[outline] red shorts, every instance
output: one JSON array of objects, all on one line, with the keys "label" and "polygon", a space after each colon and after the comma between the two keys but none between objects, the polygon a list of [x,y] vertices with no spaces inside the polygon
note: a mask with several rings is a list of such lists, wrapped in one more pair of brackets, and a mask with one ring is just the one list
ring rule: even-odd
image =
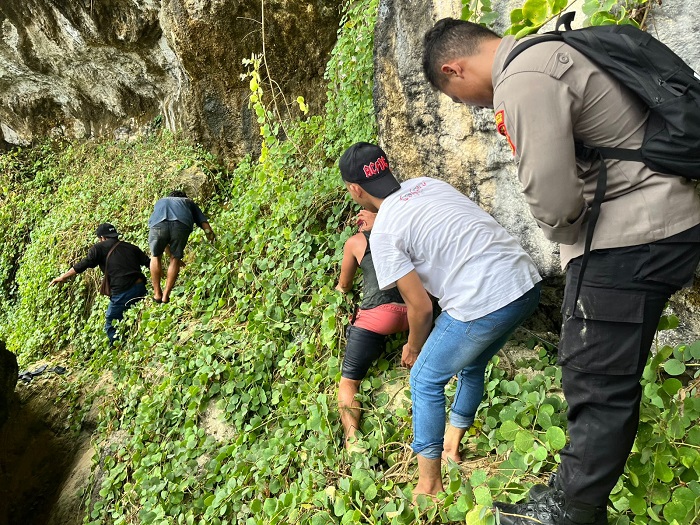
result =
[{"label": "red shorts", "polygon": [[389,303],[370,309],[359,309],[353,326],[365,329],[369,331],[383,335],[389,335],[408,330],[407,306],[403,305]]}]

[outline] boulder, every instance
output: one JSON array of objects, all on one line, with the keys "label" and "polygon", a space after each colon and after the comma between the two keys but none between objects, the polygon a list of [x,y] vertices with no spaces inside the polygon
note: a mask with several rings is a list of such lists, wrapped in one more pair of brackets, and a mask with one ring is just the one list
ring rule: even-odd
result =
[{"label": "boulder", "polygon": [[458,17],[461,10],[461,1],[438,0],[431,2],[381,0],[375,34],[375,107],[377,114],[380,140],[398,177],[404,179],[425,175],[445,180],[459,189],[492,215],[512,234],[518,238],[544,275],[559,275],[560,271],[557,245],[546,240],[531,216],[522,195],[511,152],[506,142],[495,131],[493,112],[489,109],[475,109],[456,104],[427,85],[422,70],[422,37],[439,18]]}]

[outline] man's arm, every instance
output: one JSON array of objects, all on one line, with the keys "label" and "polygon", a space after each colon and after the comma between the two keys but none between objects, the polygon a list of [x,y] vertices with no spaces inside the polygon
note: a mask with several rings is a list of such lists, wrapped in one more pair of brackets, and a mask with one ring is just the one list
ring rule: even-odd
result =
[{"label": "man's arm", "polygon": [[197,204],[191,199],[186,199],[189,206],[195,223],[201,227],[205,232],[210,242],[213,242],[214,236],[213,232],[207,218]]},{"label": "man's arm", "polygon": [[421,281],[416,271],[413,270],[399,279],[396,284],[407,306],[408,313],[409,333],[408,340],[403,349],[401,363],[405,366],[411,367],[417,359],[420,352],[432,329],[432,321],[433,307],[432,302]]},{"label": "man's arm", "polygon": [[214,243],[216,239],[215,235],[209,223],[205,221],[206,222],[202,222],[200,226],[201,226],[205,233],[209,242]]},{"label": "man's arm", "polygon": [[138,252],[139,264],[141,266],[150,267],[150,262],[151,262],[150,258],[144,251],[137,247],[138,248]]},{"label": "man's arm", "polygon": [[100,258],[97,247],[99,245],[94,245],[89,250],[87,256],[76,263],[65,273],[51,281],[50,285],[54,285],[63,283],[72,278],[76,275],[83,272],[89,268],[93,268],[99,266]]},{"label": "man's arm", "polygon": [[[359,264],[357,254],[363,243],[366,249],[366,242],[363,234],[359,233],[349,238],[344,245],[343,258],[341,264],[341,270],[339,280],[335,289],[343,293],[349,292],[352,288],[353,281]],[[364,247],[362,251],[364,254]]]},{"label": "man's arm", "polygon": [[73,267],[71,267],[68,271],[58,277],[54,279],[50,282],[50,286],[64,283],[68,280],[74,277],[77,273]]}]

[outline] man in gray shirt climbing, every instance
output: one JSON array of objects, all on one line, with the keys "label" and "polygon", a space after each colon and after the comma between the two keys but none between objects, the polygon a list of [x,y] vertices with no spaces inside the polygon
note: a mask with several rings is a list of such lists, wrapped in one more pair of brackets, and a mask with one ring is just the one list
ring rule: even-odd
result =
[{"label": "man in gray shirt climbing", "polygon": [[[208,240],[213,243],[215,237],[207,218],[193,200],[189,199],[183,191],[173,190],[165,197],[158,200],[149,219],[149,236],[148,241],[152,256],[150,266],[155,302],[169,303],[170,295],[179,274],[180,268],[184,265],[182,261],[186,244],[195,223],[204,230]],[[161,257],[165,251],[169,252],[170,260],[167,273],[165,290],[161,289],[162,267]]]}]

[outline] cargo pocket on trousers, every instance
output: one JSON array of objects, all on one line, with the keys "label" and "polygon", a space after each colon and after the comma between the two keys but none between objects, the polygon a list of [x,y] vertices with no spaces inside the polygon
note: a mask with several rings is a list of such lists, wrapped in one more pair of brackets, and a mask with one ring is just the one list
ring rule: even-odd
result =
[{"label": "cargo pocket on trousers", "polygon": [[639,360],[643,326],[645,294],[640,292],[604,289],[582,286],[575,311],[574,304],[575,287],[568,287],[562,308],[563,321],[559,353],[558,364],[579,371],[607,375],[635,374]]}]

